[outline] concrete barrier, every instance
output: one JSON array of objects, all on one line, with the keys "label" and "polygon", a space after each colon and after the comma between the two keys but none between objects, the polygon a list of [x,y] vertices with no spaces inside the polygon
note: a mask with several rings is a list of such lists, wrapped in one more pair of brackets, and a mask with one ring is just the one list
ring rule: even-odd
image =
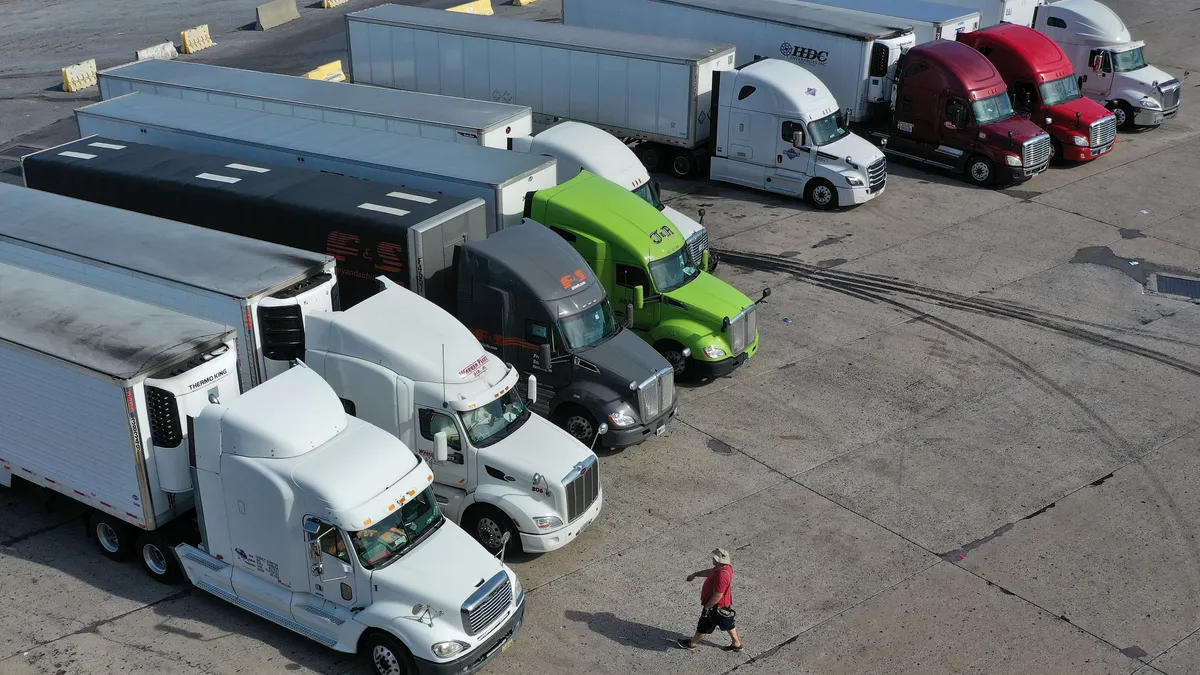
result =
[{"label": "concrete barrier", "polygon": [[343,70],[341,59],[333,62],[325,64],[315,69],[304,74],[304,78],[336,82],[343,82],[347,80]]},{"label": "concrete barrier", "polygon": [[136,60],[141,61],[151,59],[157,59],[170,60],[178,57],[178,52],[173,43],[169,41],[142,49],[136,50]]},{"label": "concrete barrier", "polygon": [[256,28],[261,31],[265,31],[286,23],[300,18],[295,0],[273,0],[256,8],[257,22]]},{"label": "concrete barrier", "polygon": [[185,54],[191,54],[215,46],[215,44],[211,38],[208,25],[206,24],[190,29],[181,32],[181,52]]},{"label": "concrete barrier", "polygon": [[63,86],[64,91],[74,92],[89,88],[97,85],[97,69],[95,60],[91,59],[62,68]]},{"label": "concrete barrier", "polygon": [[326,9],[330,9],[342,5],[346,4],[349,0],[322,0],[322,7]]},{"label": "concrete barrier", "polygon": [[474,1],[448,8],[446,11],[476,14],[490,16],[495,14],[490,0],[472,0]]},{"label": "concrete barrier", "polygon": [[526,6],[531,4],[537,0],[512,0],[512,4],[516,6]]}]

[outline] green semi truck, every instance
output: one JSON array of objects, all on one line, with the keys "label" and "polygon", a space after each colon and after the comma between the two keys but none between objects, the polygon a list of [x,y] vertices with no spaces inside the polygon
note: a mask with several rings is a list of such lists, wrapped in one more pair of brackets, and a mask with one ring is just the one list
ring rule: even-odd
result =
[{"label": "green semi truck", "polygon": [[615,313],[664,356],[674,366],[677,378],[685,375],[705,379],[727,375],[753,357],[759,347],[756,306],[770,295],[770,289],[763,289],[761,300],[753,301],[732,286],[705,271],[708,252],[699,269],[689,260],[683,236],[671,221],[646,202],[612,182],[583,170],[578,176],[555,187],[532,192],[526,198],[526,216],[546,226],[567,240],[592,268],[611,297]]}]

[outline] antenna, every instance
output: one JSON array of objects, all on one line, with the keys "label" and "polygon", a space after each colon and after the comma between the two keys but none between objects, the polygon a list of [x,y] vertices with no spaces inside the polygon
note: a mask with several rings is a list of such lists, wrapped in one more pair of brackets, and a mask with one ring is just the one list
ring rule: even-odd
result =
[{"label": "antenna", "polygon": [[442,374],[443,396],[443,409],[448,408],[447,390],[445,368],[445,344],[442,342]]}]

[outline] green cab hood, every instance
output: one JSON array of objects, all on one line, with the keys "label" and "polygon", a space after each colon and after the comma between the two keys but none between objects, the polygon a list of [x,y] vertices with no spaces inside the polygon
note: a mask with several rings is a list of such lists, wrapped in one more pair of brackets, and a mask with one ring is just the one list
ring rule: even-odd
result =
[{"label": "green cab hood", "polygon": [[706,272],[701,272],[698,277],[682,287],[663,295],[684,304],[687,308],[687,314],[696,321],[711,324],[712,332],[721,334],[723,320],[727,317],[731,319],[754,302],[736,288],[724,281]]}]

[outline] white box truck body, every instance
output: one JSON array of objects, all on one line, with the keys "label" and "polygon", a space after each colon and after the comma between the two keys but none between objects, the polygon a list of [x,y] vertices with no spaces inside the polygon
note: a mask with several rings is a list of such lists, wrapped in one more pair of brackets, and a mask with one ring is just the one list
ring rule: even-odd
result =
[{"label": "white box truck body", "polygon": [[736,45],[738,66],[766,57],[781,58],[807,69],[827,86],[851,122],[865,121],[888,107],[890,100],[890,83],[901,52],[915,44],[911,21],[881,20],[833,7],[804,5],[787,0],[740,0],[734,4],[723,0],[612,0],[602,3],[591,0],[563,0],[563,21],[569,25],[700,40],[713,40]]},{"label": "white box truck body", "polygon": [[98,79],[102,99],[112,99],[135,91],[184,100],[258,111],[465,144],[507,149],[508,139],[526,136],[533,132],[530,108],[486,100],[468,99],[334,82],[180,61],[151,59],[119,66],[99,72]]},{"label": "white box truck body", "polygon": [[485,201],[489,218],[489,233],[522,222],[526,193],[556,185],[555,159],[472,146],[243,109],[192,102],[135,92],[80,108],[76,116],[81,136],[93,135],[184,150],[227,155],[243,160],[329,172],[461,197],[479,197]]},{"label": "white box truck body", "polygon": [[950,4],[920,0],[791,0],[801,4],[836,7],[866,14],[876,20],[898,20],[903,23],[911,23],[917,44],[939,39],[955,40],[957,34],[977,30],[980,26],[980,15],[978,11]]},{"label": "white box truck body", "polygon": [[1045,4],[1044,0],[937,0],[942,3],[978,11],[981,18],[980,28],[1005,23],[1013,23],[1028,26],[1032,24],[1035,12],[1038,6]]},{"label": "white box truck body", "polygon": [[0,217],[0,260],[236,328],[239,346],[237,368],[244,391],[287,369],[296,351],[305,313],[333,310],[334,260],[329,256],[268,243],[25,188],[0,184],[0,201],[7,206]]}]

